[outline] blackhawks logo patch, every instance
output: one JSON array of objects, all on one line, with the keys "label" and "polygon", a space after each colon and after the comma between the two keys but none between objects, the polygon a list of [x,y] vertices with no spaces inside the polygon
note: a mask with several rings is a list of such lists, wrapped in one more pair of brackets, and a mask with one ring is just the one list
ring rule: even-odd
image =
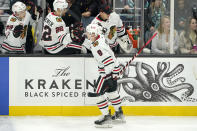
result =
[{"label": "blackhawks logo patch", "polygon": [[114,37],[114,35],[117,30],[116,26],[112,26],[111,28],[110,26],[110,31],[108,37],[110,40]]},{"label": "blackhawks logo patch", "polygon": [[99,44],[97,40],[93,45],[94,47],[99,46],[97,45]]},{"label": "blackhawks logo patch", "polygon": [[57,23],[58,22],[62,22],[62,18],[56,18]]},{"label": "blackhawks logo patch", "polygon": [[16,18],[12,17],[10,20],[10,21],[15,22],[16,20]]},{"label": "blackhawks logo patch", "polygon": [[28,11],[31,10],[31,6],[29,5],[27,6],[26,7],[26,8]]}]

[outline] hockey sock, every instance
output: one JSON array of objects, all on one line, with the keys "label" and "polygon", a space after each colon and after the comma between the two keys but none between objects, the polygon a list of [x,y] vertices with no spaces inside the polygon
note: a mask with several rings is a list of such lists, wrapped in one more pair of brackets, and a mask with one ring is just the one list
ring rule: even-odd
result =
[{"label": "hockey sock", "polygon": [[111,102],[113,107],[114,107],[115,111],[119,111],[119,107],[121,106],[121,101],[120,96],[117,91],[112,92],[108,93],[108,98],[109,96],[110,102]]},{"label": "hockey sock", "polygon": [[99,108],[103,115],[108,115],[109,114],[108,107],[108,102],[106,98],[106,96],[105,98],[103,94],[102,96],[97,97],[99,98],[99,101],[97,103],[98,108]]}]

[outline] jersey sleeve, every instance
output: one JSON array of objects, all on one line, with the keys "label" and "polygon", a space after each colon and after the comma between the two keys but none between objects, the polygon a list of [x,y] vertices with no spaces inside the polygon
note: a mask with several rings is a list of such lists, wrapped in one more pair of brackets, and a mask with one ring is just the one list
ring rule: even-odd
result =
[{"label": "jersey sleeve", "polygon": [[117,35],[118,37],[122,37],[125,33],[125,28],[121,19],[120,20],[120,16],[117,14],[115,14],[115,16],[117,23]]},{"label": "jersey sleeve", "polygon": [[17,24],[16,21],[17,19],[16,18],[11,16],[8,20],[6,24],[5,33],[7,39],[8,37],[11,33],[12,33],[14,28]]}]

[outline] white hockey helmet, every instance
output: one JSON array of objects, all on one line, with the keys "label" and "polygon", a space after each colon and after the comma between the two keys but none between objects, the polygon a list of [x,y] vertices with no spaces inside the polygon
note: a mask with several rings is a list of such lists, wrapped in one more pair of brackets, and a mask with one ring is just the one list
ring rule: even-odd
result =
[{"label": "white hockey helmet", "polygon": [[67,4],[66,0],[55,0],[53,3],[53,7],[56,12],[57,10],[57,8],[64,9],[66,9],[68,6],[68,2]]},{"label": "white hockey helmet", "polygon": [[102,33],[102,27],[97,24],[90,24],[86,27],[86,31],[91,34],[94,33],[97,37],[97,35],[101,35]]},{"label": "white hockey helmet", "polygon": [[17,1],[19,2],[14,3],[12,6],[12,11],[15,15],[17,12],[25,11],[26,9],[26,5],[24,3]]}]

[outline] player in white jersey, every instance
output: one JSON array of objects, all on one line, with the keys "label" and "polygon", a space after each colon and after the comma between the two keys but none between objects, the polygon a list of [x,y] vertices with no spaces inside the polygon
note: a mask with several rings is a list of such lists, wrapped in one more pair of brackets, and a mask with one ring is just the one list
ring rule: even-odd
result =
[{"label": "player in white jersey", "polygon": [[100,12],[91,23],[100,25],[102,28],[103,33],[107,42],[111,48],[115,47],[119,44],[123,51],[125,50],[125,53],[127,53],[127,47],[131,47],[129,50],[131,51],[128,53],[135,53],[136,51],[136,49],[132,48],[132,44],[131,39],[130,41],[126,31],[121,19],[120,20],[120,16],[116,13],[111,11],[111,9],[109,5],[102,5],[100,9]]},{"label": "player in white jersey", "polygon": [[[68,2],[67,4],[66,0],[56,0],[53,2],[54,12],[49,13],[46,17],[44,21],[43,31],[42,34],[42,38],[40,43],[41,45],[48,53],[53,54],[67,54],[64,51],[65,48],[75,48],[81,50],[82,48],[82,46],[78,43],[73,43],[73,37],[74,37],[80,40],[85,38],[82,37],[82,32],[81,34],[77,34],[78,32],[76,33],[76,30],[69,30],[69,27],[67,27],[61,17],[66,13],[68,6]],[[80,36],[75,36],[76,34],[79,35]],[[78,29],[77,31],[79,31]],[[71,35],[70,33],[71,31]]]},{"label": "player in white jersey", "polygon": [[5,32],[6,37],[1,45],[3,54],[4,53],[25,53],[25,48],[24,46],[26,41],[27,31],[28,26],[29,22],[33,21],[30,14],[26,10],[26,6],[24,3],[20,2],[15,2],[17,3],[13,4],[12,9],[13,14],[9,17],[7,23],[6,27]]},{"label": "player in white jersey", "polygon": [[[124,118],[123,112],[121,106],[121,101],[120,96],[117,91],[117,77],[118,77],[121,70],[119,63],[114,55],[114,54],[110,47],[106,43],[106,41],[104,37],[100,31],[101,31],[101,27],[96,24],[89,24],[86,29],[88,38],[88,39],[92,41],[92,44],[90,45],[90,49],[98,65],[99,77],[97,81],[96,91],[95,94],[97,95],[98,99],[97,105],[100,110],[102,113],[102,115],[100,119],[96,121],[95,122],[96,127],[112,127],[111,123],[111,119],[114,120],[120,119],[123,123],[125,121]],[[106,97],[107,96],[114,107],[116,112],[115,113],[111,118],[111,116],[110,112],[108,110],[108,101]]]}]

